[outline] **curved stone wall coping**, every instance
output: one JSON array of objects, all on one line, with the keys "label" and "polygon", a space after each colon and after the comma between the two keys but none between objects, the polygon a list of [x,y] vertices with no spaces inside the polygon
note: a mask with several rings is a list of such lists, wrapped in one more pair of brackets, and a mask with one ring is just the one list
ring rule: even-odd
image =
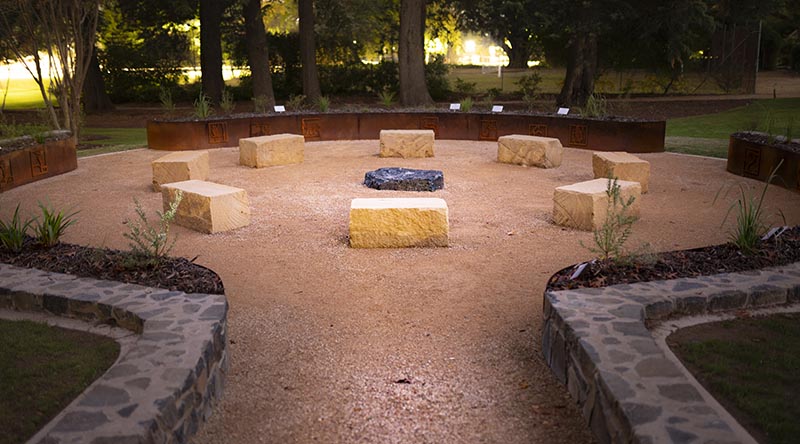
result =
[{"label": "curved stone wall coping", "polygon": [[548,365],[577,402],[596,438],[602,443],[714,442],[751,443],[755,442],[718,404],[705,401],[706,395],[685,368],[676,363],[660,345],[648,325],[675,318],[744,309],[756,309],[800,302],[800,262],[786,266],[745,272],[613,286],[602,288],[546,292],[544,302],[543,355]]},{"label": "curved stone wall coping", "polygon": [[161,443],[184,442],[196,432],[198,425],[210,415],[212,403],[221,396],[227,364],[226,333],[227,300],[224,295],[190,294],[110,281],[105,281],[18,267],[0,263],[0,307],[20,311],[43,311],[54,315],[119,326],[138,334],[133,344],[124,348],[117,360],[104,374],[28,442],[35,443]]}]

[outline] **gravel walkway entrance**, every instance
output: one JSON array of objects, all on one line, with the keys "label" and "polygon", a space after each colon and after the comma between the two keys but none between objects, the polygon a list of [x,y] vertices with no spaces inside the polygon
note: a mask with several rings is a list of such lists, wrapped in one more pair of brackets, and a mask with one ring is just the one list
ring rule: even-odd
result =
[{"label": "gravel walkway entrance", "polygon": [[[565,230],[550,224],[553,188],[591,178],[591,152],[565,148],[563,166],[549,171],[495,163],[496,143],[437,141],[435,159],[378,159],[378,141],[307,143],[305,164],[256,170],[237,166],[237,149],[211,150],[211,181],[247,189],[253,213],[251,226],[232,232],[206,236],[176,226],[178,241],[173,253],[197,260],[221,274],[229,301],[230,372],[223,401],[195,440],[199,443],[308,442],[406,442],[590,443],[591,435],[566,391],[552,375],[541,358],[542,294],[547,278],[558,269],[592,256],[578,242],[591,243],[591,233]],[[132,198],[137,197],[149,213],[161,208],[161,196],[150,191],[150,161],[166,153],[141,150],[80,160],[77,171],[0,194],[0,214],[6,218],[21,201],[23,214],[33,213],[37,199],[80,209],[79,222],[68,232],[67,242],[125,248],[123,219],[134,217]],[[711,205],[717,191],[741,182],[758,191],[764,184],[725,173],[725,161],[669,154],[641,155],[651,163],[650,192],[642,197],[642,220],[635,225],[631,246],[647,241],[657,250],[689,248],[727,240],[721,222],[733,196]],[[444,170],[445,189],[424,196],[445,198],[450,208],[451,247],[442,249],[352,250],[347,247],[347,220],[350,198],[411,195],[415,193],[371,190],[361,185],[365,172],[387,166]],[[789,224],[800,224],[800,193],[772,187],[768,195],[769,215],[782,208]]]}]

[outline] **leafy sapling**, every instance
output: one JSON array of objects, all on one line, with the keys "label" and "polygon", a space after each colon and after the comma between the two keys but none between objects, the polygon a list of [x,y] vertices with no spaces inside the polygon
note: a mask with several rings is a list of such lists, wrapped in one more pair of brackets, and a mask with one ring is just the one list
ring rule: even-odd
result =
[{"label": "leafy sapling", "polygon": [[122,235],[130,241],[129,245],[138,265],[147,266],[157,266],[163,258],[167,256],[173,247],[176,240],[174,237],[170,242],[169,235],[170,224],[175,217],[179,205],[183,197],[182,191],[178,191],[169,205],[167,210],[163,212],[157,211],[158,220],[157,224],[151,224],[138,200],[134,198],[135,210],[138,217],[137,221],[125,220],[131,232]]}]

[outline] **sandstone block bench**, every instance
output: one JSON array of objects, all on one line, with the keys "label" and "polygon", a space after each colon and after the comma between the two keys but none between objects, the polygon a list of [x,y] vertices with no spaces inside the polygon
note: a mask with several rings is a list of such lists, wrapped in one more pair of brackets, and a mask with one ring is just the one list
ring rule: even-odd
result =
[{"label": "sandstone block bench", "polygon": [[174,223],[203,233],[214,233],[243,227],[248,225],[250,221],[250,212],[248,196],[244,189],[237,188],[205,181],[190,180],[168,184],[162,187],[162,195],[164,210],[168,209],[170,204],[175,198],[178,191],[182,192],[182,200],[178,207]]},{"label": "sandstone block bench", "polygon": [[273,135],[239,139],[240,157],[239,163],[242,165],[258,168],[273,166],[302,163],[304,159],[304,136],[293,134],[279,134]]},{"label": "sandstone block bench", "polygon": [[593,172],[595,178],[606,178],[610,177],[622,180],[636,182],[640,183],[642,193],[646,193],[648,189],[650,170],[650,163],[641,159],[636,156],[626,152],[594,152],[592,159]]},{"label": "sandstone block bench", "polygon": [[434,130],[380,130],[380,157],[421,158],[430,157],[434,157]]},{"label": "sandstone block bench", "polygon": [[[553,216],[554,222],[558,225],[590,231],[602,226],[606,219],[610,196],[607,193],[609,179],[596,179],[556,188],[554,194],[554,207]],[[620,188],[620,195],[625,202],[632,196],[636,198],[628,210],[629,215],[638,216],[641,187],[638,182],[618,180],[617,183]]]},{"label": "sandstone block bench", "polygon": [[563,148],[559,139],[553,138],[523,135],[510,135],[506,136],[501,136],[498,140],[497,162],[544,168],[553,168],[561,165],[562,159]]},{"label": "sandstone block bench", "polygon": [[191,180],[207,180],[209,173],[209,158],[208,151],[187,151],[168,154],[152,162],[152,171],[153,177],[152,182],[154,191],[160,191],[162,185],[169,183]]},{"label": "sandstone block bench", "polygon": [[448,245],[449,237],[449,227],[448,208],[446,202],[439,198],[358,198],[351,201],[349,229],[351,248],[391,248],[414,247],[444,247]]}]

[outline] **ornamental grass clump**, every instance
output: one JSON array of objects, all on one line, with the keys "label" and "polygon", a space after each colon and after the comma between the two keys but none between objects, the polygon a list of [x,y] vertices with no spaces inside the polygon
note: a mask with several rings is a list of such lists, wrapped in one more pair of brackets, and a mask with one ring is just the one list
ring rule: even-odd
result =
[{"label": "ornamental grass clump", "polygon": [[34,233],[38,243],[47,248],[57,245],[67,228],[77,222],[75,218],[79,211],[65,213],[62,211],[56,211],[41,203],[38,204],[42,212],[42,216],[41,220],[37,219],[34,222]]},{"label": "ornamental grass clump", "polygon": [[12,217],[8,224],[0,219],[0,245],[4,249],[18,254],[22,249],[26,238],[28,230],[34,221],[33,217],[23,220],[20,218],[19,211],[20,205],[18,204]]},{"label": "ornamental grass clump", "polygon": [[[722,223],[724,225],[731,213],[735,211],[736,217],[736,223],[729,231],[729,239],[744,255],[751,255],[757,251],[760,239],[767,231],[769,227],[764,211],[764,201],[769,185],[777,176],[777,172],[783,163],[782,159],[772,171],[765,184],[759,196],[747,195],[743,186],[739,184],[739,198],[729,206]],[[781,216],[785,221],[782,212],[778,212]]]},{"label": "ornamental grass clump", "polygon": [[132,267],[156,266],[167,256],[173,247],[176,240],[174,237],[170,242],[169,235],[170,224],[175,217],[179,205],[183,197],[182,192],[178,191],[169,206],[168,210],[163,212],[157,211],[158,221],[157,225],[150,223],[138,199],[134,198],[135,210],[139,221],[125,221],[131,231],[122,235],[130,241],[129,246],[134,257]]},{"label": "ornamental grass clump", "polygon": [[593,231],[594,246],[587,247],[581,243],[584,248],[597,255],[603,260],[620,260],[624,258],[625,254],[623,247],[631,234],[633,225],[639,218],[628,213],[629,209],[635,200],[634,195],[625,200],[621,194],[621,189],[617,182],[617,178],[609,178],[606,192],[608,199],[606,218],[603,225]]}]

